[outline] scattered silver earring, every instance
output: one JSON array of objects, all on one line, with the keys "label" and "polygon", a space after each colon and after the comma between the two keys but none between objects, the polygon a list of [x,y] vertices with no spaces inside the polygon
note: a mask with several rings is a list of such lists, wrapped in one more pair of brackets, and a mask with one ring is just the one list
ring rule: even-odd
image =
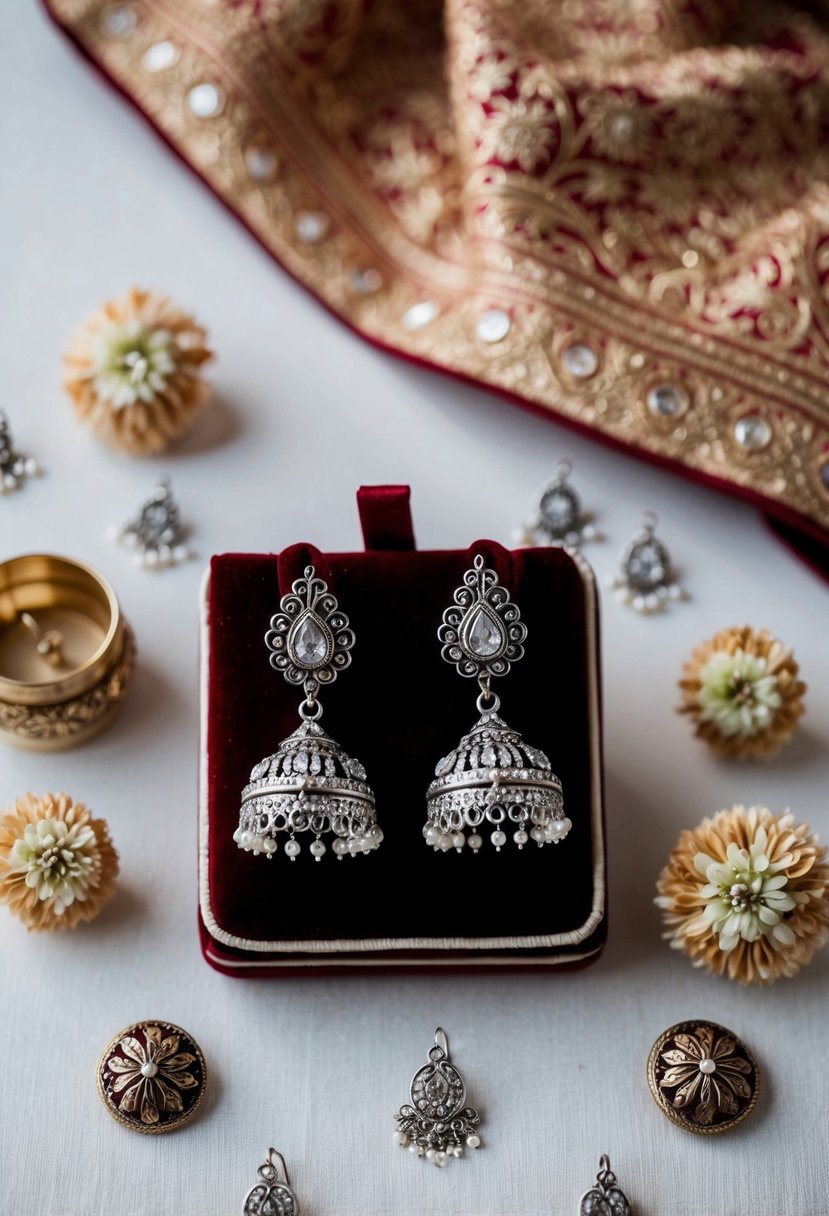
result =
[{"label": "scattered silver earring", "polygon": [[508,674],[511,664],[522,658],[527,630],[507,589],[500,584],[496,572],[486,567],[480,554],[454,594],[453,604],[445,610],[437,638],[443,643],[442,657],[465,677],[476,678],[481,691],[476,704],[481,718],[453,751],[439,761],[427,793],[427,819],[423,832],[427,843],[440,851],[462,850],[465,844],[476,853],[484,843],[478,829],[486,822],[492,825],[491,842],[498,851],[507,841],[506,827],[520,850],[530,839],[540,846],[563,841],[573,824],[564,814],[561,782],[551,769],[549,758],[541,751],[530,746],[498,716],[501,701],[490,689],[491,678]]},{"label": "scattered silver earring", "polygon": [[603,539],[592,524],[592,515],[584,512],[578,495],[568,481],[573,466],[569,460],[561,460],[556,466],[554,479],[546,485],[541,493],[535,517],[514,533],[515,543],[523,546],[554,545],[576,548],[585,541],[598,541]]},{"label": "scattered silver earring", "polygon": [[608,1155],[602,1155],[595,1185],[581,1197],[578,1216],[630,1216],[631,1210],[630,1204],[623,1192],[618,1188],[616,1176],[611,1170]]},{"label": "scattered silver earring", "polygon": [[318,724],[323,711],[318,696],[321,686],[328,686],[350,665],[354,636],[347,617],[324,581],[310,565],[280,602],[280,611],[272,617],[265,641],[270,653],[270,664],[292,685],[303,685],[305,700],[299,705],[300,726],[252,770],[249,784],[243,789],[239,825],[233,837],[241,849],[271,858],[277,851],[279,838],[287,836],[284,852],[293,862],[302,850],[296,835],[309,833],[314,837],[308,849],[317,862],[328,851],[322,833],[333,833],[332,851],[340,860],[346,854],[369,853],[380,845],[384,836],[376,821],[375,798],[361,763],[350,757]]},{"label": "scattered silver earring", "polygon": [[395,1118],[398,1129],[394,1136],[398,1145],[432,1161],[436,1166],[443,1167],[449,1158],[463,1156],[465,1146],[477,1150],[482,1144],[477,1131],[481,1118],[474,1108],[464,1106],[466,1096],[464,1079],[449,1057],[448,1039],[444,1030],[438,1026],[435,1032],[434,1046],[428,1051],[428,1061],[415,1073],[410,1086],[411,1103],[402,1105]]},{"label": "scattered silver earring", "polygon": [[0,410],[0,494],[10,493],[19,488],[24,479],[39,476],[42,471],[36,461],[15,451],[8,419],[4,412]]},{"label": "scattered silver earring", "polygon": [[111,528],[108,533],[112,539],[134,550],[134,560],[137,565],[150,569],[160,569],[177,565],[194,556],[192,552],[183,542],[183,531],[178,503],[173,495],[169,478],[162,477],[148,500],[144,503],[135,517],[119,528]]},{"label": "scattered silver earring", "polygon": [[270,1147],[266,1161],[256,1169],[259,1180],[247,1194],[244,1201],[243,1216],[299,1216],[300,1210],[298,1202],[290,1185],[284,1159],[278,1151]]},{"label": "scattered silver earring", "polygon": [[611,580],[610,585],[619,601],[628,604],[641,613],[650,614],[663,611],[670,600],[680,601],[687,598],[677,580],[671,556],[666,546],[655,534],[657,518],[653,512],[645,512],[642,518],[642,525],[621,553],[619,574]]}]

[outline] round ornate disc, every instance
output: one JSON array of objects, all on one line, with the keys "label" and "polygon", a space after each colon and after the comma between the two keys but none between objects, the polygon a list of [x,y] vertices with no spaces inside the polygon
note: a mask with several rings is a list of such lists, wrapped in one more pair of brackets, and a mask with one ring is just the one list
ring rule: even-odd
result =
[{"label": "round ornate disc", "polygon": [[720,1133],[737,1125],[751,1113],[757,1103],[760,1087],[760,1076],[757,1063],[746,1045],[730,1030],[709,1021],[686,1021],[672,1026],[657,1039],[650,1052],[647,1068],[648,1082],[652,1096],[662,1112],[675,1124],[693,1133],[707,1135]]},{"label": "round ornate disc", "polygon": [[204,1097],[207,1076],[204,1058],[198,1044],[185,1030],[171,1023],[151,1020],[132,1024],[115,1036],[102,1053],[97,1066],[97,1083],[100,1096],[109,1114],[125,1127],[145,1133],[161,1133],[176,1129],[192,1117]]}]

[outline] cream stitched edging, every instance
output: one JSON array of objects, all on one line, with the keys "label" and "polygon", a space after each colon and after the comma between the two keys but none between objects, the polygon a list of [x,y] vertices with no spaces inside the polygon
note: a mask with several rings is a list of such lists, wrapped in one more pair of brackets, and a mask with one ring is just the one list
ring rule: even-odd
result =
[{"label": "cream stitched edging", "polygon": [[[592,786],[591,816],[594,896],[590,914],[578,929],[559,934],[512,937],[471,937],[344,939],[295,941],[247,939],[228,933],[218,924],[211,905],[208,881],[208,799],[207,730],[209,659],[209,621],[208,598],[210,570],[206,569],[201,586],[200,722],[201,726],[199,790],[199,890],[201,915],[208,932],[215,941],[233,948],[258,953],[301,954],[325,954],[413,950],[483,950],[546,949],[580,944],[594,932],[603,919],[605,900],[604,888],[605,862],[601,815],[601,780],[599,746],[598,687],[596,635],[596,594],[595,579],[591,568],[579,552],[567,550],[579,570],[584,586],[586,599]],[[434,965],[437,960],[425,960],[414,965]],[[386,965],[383,959],[369,965]],[[529,963],[534,960],[525,958],[521,962]],[[549,965],[550,959],[539,960]]]}]

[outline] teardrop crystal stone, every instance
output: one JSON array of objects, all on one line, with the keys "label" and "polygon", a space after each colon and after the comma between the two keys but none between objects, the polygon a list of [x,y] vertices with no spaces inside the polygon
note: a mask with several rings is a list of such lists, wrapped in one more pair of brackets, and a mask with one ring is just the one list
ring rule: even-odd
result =
[{"label": "teardrop crystal stone", "polygon": [[503,630],[497,618],[480,603],[475,610],[464,631],[464,640],[469,650],[476,656],[482,658],[489,658],[496,654],[503,648],[505,640]]},{"label": "teardrop crystal stone", "polygon": [[289,647],[293,657],[302,667],[315,668],[324,662],[329,650],[329,642],[323,625],[315,615],[309,612],[299,623],[289,640]]}]

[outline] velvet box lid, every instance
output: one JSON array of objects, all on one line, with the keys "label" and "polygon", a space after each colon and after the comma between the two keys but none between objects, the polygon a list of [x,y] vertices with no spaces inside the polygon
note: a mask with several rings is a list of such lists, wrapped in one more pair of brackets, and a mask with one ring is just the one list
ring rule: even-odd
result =
[{"label": "velvet box lid", "polygon": [[[322,555],[308,545],[295,545],[278,554],[214,556],[205,579],[202,607],[202,728],[199,831],[200,933],[205,960],[227,974],[251,976],[361,970],[551,968],[584,965],[599,956],[605,937],[605,848],[603,831],[597,598],[592,572],[581,556],[556,547],[508,551],[493,541],[477,541],[465,551],[416,551],[406,487],[367,487],[358,494],[366,552]],[[310,561],[329,583],[356,634],[352,664],[322,695],[325,730],[366,767],[385,840],[370,856],[312,859],[306,848],[294,863],[281,852],[272,860],[240,850],[232,839],[239,820],[240,795],[253,767],[297,727],[301,689],[290,687],[270,666],[263,638],[278,602]],[[561,781],[572,830],[560,845],[493,848],[487,839],[481,851],[435,852],[424,843],[425,794],[437,763],[475,723],[477,686],[442,661],[436,629],[465,570],[480,552],[509,589],[528,628],[524,659],[493,686],[502,700],[501,716],[534,747],[544,749]]]}]

